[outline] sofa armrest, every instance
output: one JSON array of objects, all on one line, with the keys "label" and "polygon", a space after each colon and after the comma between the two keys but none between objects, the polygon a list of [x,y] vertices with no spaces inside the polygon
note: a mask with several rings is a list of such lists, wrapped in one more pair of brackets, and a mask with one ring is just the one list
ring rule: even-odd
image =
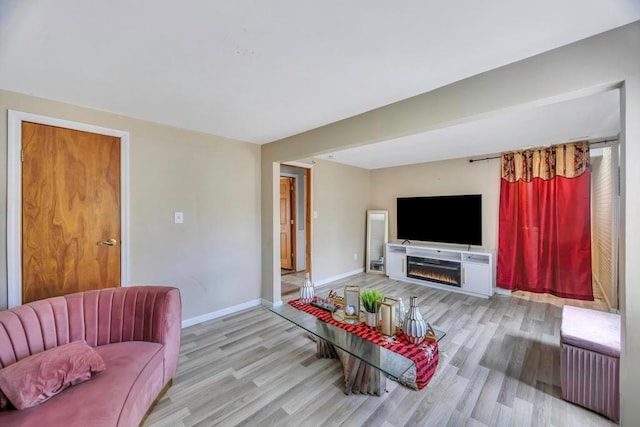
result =
[{"label": "sofa armrest", "polygon": [[161,303],[154,305],[154,310],[151,316],[155,324],[153,338],[153,342],[157,342],[164,345],[165,356],[164,359],[165,366],[164,383],[166,384],[175,374],[177,369],[181,338],[181,323],[182,319],[181,308],[181,298],[179,288],[164,288],[161,293]]},{"label": "sofa armrest", "polygon": [[[120,289],[126,291],[126,296],[123,300],[124,313],[122,328],[124,332],[121,338],[122,341],[138,340],[158,343],[164,345],[164,381],[165,385],[175,374],[177,369],[181,335],[181,298],[179,289],[174,287],[160,286],[130,286]],[[115,312],[112,318],[118,317]],[[117,307],[119,303],[112,306]]]},{"label": "sofa armrest", "polygon": [[[98,291],[83,292],[82,299],[85,306],[83,312],[85,328],[84,332],[85,340],[92,346],[118,342],[137,341],[155,342],[164,345],[165,383],[175,375],[180,347],[181,329],[181,300],[179,288],[164,286],[129,286],[125,287],[105,289]],[[94,329],[88,325],[98,325]],[[70,310],[70,314],[77,310]],[[87,307],[96,307],[88,310]],[[95,313],[95,319],[91,316]]]}]

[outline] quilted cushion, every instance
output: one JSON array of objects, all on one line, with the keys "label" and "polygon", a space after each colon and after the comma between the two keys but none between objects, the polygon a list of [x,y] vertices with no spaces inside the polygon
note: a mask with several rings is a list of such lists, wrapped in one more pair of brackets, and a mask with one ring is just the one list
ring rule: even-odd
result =
[{"label": "quilted cushion", "polygon": [[620,315],[577,307],[565,305],[563,308],[561,330],[561,342],[577,347],[614,357],[620,357],[621,342]]}]

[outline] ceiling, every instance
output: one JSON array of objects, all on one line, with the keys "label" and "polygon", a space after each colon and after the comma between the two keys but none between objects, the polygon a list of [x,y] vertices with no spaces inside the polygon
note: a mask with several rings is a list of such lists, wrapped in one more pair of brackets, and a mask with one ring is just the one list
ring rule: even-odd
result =
[{"label": "ceiling", "polygon": [[318,157],[323,159],[368,169],[374,169],[457,158],[488,155],[508,151],[556,144],[564,142],[584,140],[597,140],[607,137],[617,137],[620,130],[620,102],[618,90],[612,90],[568,101],[467,123],[364,146],[328,153]]},{"label": "ceiling", "polygon": [[373,109],[640,19],[640,3],[636,0],[550,0],[506,2],[499,0],[445,2],[362,0],[269,0],[201,0],[186,2],[164,0],[114,1],[59,0],[0,0],[0,88],[260,144],[270,142]]}]

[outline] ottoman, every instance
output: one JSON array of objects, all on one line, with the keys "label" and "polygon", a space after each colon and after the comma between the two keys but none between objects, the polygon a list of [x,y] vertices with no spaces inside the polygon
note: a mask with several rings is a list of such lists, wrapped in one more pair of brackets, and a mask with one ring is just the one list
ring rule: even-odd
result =
[{"label": "ottoman", "polygon": [[564,399],[597,412],[615,421],[619,421],[619,364],[621,343],[620,320],[620,315],[565,305],[562,312],[561,335],[561,380],[562,394]]}]

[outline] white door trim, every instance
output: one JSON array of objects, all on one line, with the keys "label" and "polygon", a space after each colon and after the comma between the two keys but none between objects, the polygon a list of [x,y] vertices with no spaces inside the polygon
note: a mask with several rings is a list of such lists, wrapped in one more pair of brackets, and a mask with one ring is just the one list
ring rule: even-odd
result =
[{"label": "white door trim", "polygon": [[286,162],[282,162],[281,165],[288,166],[292,166],[307,169],[313,169],[314,164],[301,162],[297,161],[290,161]]},{"label": "white door trim", "polygon": [[102,127],[12,110],[8,110],[7,194],[7,264],[8,308],[22,305],[21,246],[21,159],[22,122],[24,121],[117,137],[121,139],[121,202],[121,286],[129,286],[129,139],[129,133],[124,131]]}]

